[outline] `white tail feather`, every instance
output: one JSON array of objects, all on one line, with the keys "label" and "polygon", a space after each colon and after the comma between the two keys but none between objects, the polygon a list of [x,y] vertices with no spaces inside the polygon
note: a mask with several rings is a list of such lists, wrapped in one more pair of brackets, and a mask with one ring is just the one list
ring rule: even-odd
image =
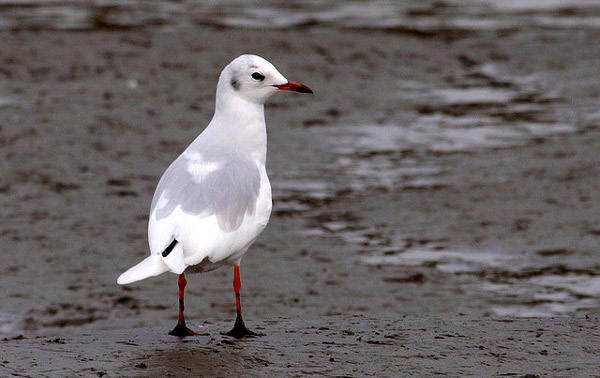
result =
[{"label": "white tail feather", "polygon": [[122,285],[127,284],[155,276],[159,275],[170,270],[169,266],[166,265],[159,254],[153,254],[148,257],[129,269],[118,277],[117,283]]}]

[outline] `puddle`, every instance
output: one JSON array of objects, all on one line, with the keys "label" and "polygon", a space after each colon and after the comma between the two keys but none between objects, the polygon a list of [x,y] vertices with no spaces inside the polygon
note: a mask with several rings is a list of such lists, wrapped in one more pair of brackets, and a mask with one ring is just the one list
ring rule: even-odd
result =
[{"label": "puddle", "polygon": [[272,175],[271,179],[273,194],[273,213],[279,215],[285,215],[310,211],[323,202],[332,198],[335,196],[335,190],[333,186],[318,179],[314,179],[309,175],[303,175],[298,173],[297,177],[293,178]]},{"label": "puddle", "polygon": [[546,124],[529,122],[522,122],[507,124],[496,118],[488,117],[479,118],[478,126],[473,126],[472,120],[461,120],[461,118],[438,114],[431,116],[421,117],[407,136],[410,142],[423,146],[431,152],[446,153],[465,152],[482,149],[497,148],[507,148],[526,145],[535,139],[576,132],[577,128],[573,125],[553,123]]},{"label": "puddle", "polygon": [[[389,254],[374,254],[359,258],[364,265],[416,267],[433,269],[460,277],[466,290],[482,293],[489,298],[491,311],[500,316],[533,317],[544,317],[569,314],[600,307],[600,276],[575,269],[571,271],[563,266],[553,266],[551,262],[544,263],[532,255],[520,255],[508,253],[440,250],[426,249],[409,249],[401,253]],[[564,272],[557,275],[556,271]]]},{"label": "puddle", "polygon": [[13,314],[0,312],[0,334],[9,334],[14,332],[19,329],[20,322],[20,318]]},{"label": "puddle", "polygon": [[575,305],[568,305],[556,303],[547,303],[549,304],[533,305],[535,306],[527,305],[505,306],[493,306],[491,309],[494,314],[503,317],[530,317],[534,318],[545,317],[552,317],[558,315],[566,315],[575,312],[579,306]]},{"label": "puddle", "polygon": [[381,233],[376,227],[359,224],[355,222],[350,222],[339,220],[334,220],[322,222],[317,220],[318,226],[310,226],[297,232],[301,235],[310,236],[335,237],[348,244],[349,248],[359,253],[363,253],[367,250],[378,250],[382,247],[390,248],[393,246],[404,245],[405,241],[400,236],[386,235]]},{"label": "puddle", "polygon": [[22,101],[19,99],[12,97],[4,97],[0,96],[0,108],[12,106],[16,106],[20,105]]},{"label": "puddle", "polygon": [[429,151],[442,153],[463,152],[487,148],[505,148],[523,145],[527,142],[525,136],[513,127],[492,124],[495,120],[483,118],[479,120],[480,126],[469,127],[468,124],[463,127],[457,127],[458,121],[455,117],[450,117],[442,115],[435,115],[421,118],[411,131],[409,137],[410,141],[415,144],[421,145]]},{"label": "puddle", "polygon": [[425,34],[445,33],[449,30],[471,31],[490,30],[496,31],[535,28],[600,28],[600,7],[597,2],[582,0],[568,1],[568,9],[563,1],[537,1],[457,0],[450,2],[406,0],[401,1],[377,0],[368,2],[353,0],[343,2],[328,0],[307,2],[299,0],[262,2],[254,1],[226,0],[218,2],[185,0],[176,2],[162,1],[123,1],[112,0],[75,2],[67,0],[26,0],[20,1],[0,0],[3,11],[0,17],[0,28],[6,29],[25,28],[47,28],[67,30],[85,30],[101,28],[136,28],[149,26],[183,27],[196,24],[243,28],[285,28],[314,25],[350,28],[364,28],[385,29]]},{"label": "puddle", "polygon": [[[296,194],[299,199],[310,200],[322,200],[334,197],[334,193],[328,184],[324,182],[307,180],[287,179],[277,179],[277,191],[288,194]],[[281,197],[285,198],[286,196],[279,194],[274,196],[276,198]]]},{"label": "puddle", "polygon": [[409,101],[415,104],[415,114],[402,123],[395,123],[392,119],[382,125],[325,125],[309,129],[315,139],[324,144],[322,148],[333,153],[335,157],[327,167],[329,172],[336,172],[336,176],[343,177],[348,187],[358,192],[376,188],[395,190],[402,188],[433,188],[453,185],[451,177],[452,167],[445,167],[438,154],[465,153],[490,149],[521,147],[554,136],[576,132],[578,127],[565,121],[563,113],[565,101],[560,94],[541,77],[529,74],[521,75],[510,71],[501,64],[494,62],[484,62],[478,63],[469,61],[453,80],[451,87],[433,87],[429,84],[413,80],[398,80],[398,101]]},{"label": "puddle", "polygon": [[490,268],[514,268],[515,264],[522,263],[522,256],[513,256],[505,254],[486,252],[473,252],[442,250],[411,249],[401,253],[390,255],[377,255],[365,257],[360,260],[367,265],[398,265],[410,267],[423,266],[428,267],[435,266],[436,269],[447,273],[472,273],[481,271]]},{"label": "puddle", "polygon": [[571,124],[523,122],[508,124],[495,117],[458,117],[441,114],[421,116],[408,126],[398,125],[324,126],[318,131],[327,145],[327,148],[335,154],[335,160],[326,166],[329,172],[335,172],[346,180],[348,187],[354,191],[359,192],[374,188],[392,189],[407,188],[431,188],[452,185],[447,170],[434,155],[469,152],[487,149],[522,147],[542,138],[577,132],[577,128]]},{"label": "puddle", "polygon": [[512,100],[516,97],[518,92],[512,89],[478,87],[469,87],[467,88],[445,88],[433,90],[431,94],[439,99],[440,102],[447,104],[503,104]]},{"label": "puddle", "polygon": [[587,275],[573,274],[569,274],[567,275],[546,275],[533,278],[529,281],[533,284],[562,291],[566,291],[574,296],[583,297],[600,297],[600,277]]}]

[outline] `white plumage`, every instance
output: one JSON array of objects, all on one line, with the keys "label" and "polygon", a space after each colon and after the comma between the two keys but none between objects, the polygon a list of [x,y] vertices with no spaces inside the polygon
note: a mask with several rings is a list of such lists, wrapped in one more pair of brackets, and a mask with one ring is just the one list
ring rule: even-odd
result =
[{"label": "white plumage", "polygon": [[[306,93],[313,93],[307,86],[286,80],[269,61],[254,55],[242,55],[231,62],[221,73],[217,87],[215,113],[209,125],[167,169],[159,181],[152,201],[148,229],[150,256],[120,275],[116,281],[120,284],[126,284],[168,272],[182,275],[186,269],[197,272],[213,269],[225,264],[238,266],[243,256],[266,226],[270,216],[272,205],[271,187],[265,168],[267,145],[264,105],[265,100],[279,90],[290,90]],[[238,316],[242,317],[238,302]],[[180,307],[180,320],[184,316]],[[181,290],[181,304],[184,298]]]}]

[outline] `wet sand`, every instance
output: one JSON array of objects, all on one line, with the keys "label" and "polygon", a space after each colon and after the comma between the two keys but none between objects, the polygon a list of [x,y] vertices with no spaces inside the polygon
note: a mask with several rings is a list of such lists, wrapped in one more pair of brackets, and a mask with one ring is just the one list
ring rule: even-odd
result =
[{"label": "wet sand", "polygon": [[234,340],[218,333],[230,324],[221,323],[204,325],[196,338],[180,339],[168,336],[154,328],[137,328],[133,330],[104,331],[91,333],[66,331],[57,336],[46,334],[2,341],[3,356],[2,371],[18,376],[138,376],[143,377],[196,376],[303,376],[314,374],[325,376],[537,376],[595,376],[598,368],[596,357],[600,350],[597,340],[600,335],[597,320],[559,319],[476,319],[460,316],[445,318],[436,317],[366,318],[358,315],[353,317],[275,319],[252,323],[256,330],[267,333],[257,338]]},{"label": "wet sand", "polygon": [[[591,375],[597,372],[599,293],[594,285],[599,275],[600,173],[600,116],[596,116],[598,100],[598,30],[527,30],[514,33],[421,34],[312,27],[297,31],[239,30],[196,26],[181,30],[14,31],[0,32],[0,144],[1,272],[0,324],[4,335],[0,373],[29,375],[82,374],[109,376],[232,373],[300,375],[313,371],[330,375],[391,375],[400,367],[413,374],[514,374]],[[268,166],[275,196],[274,213],[268,228],[242,262],[242,299],[247,323],[268,336],[246,341],[230,341],[218,333],[230,327],[235,311],[230,269],[190,277],[185,308],[191,326],[208,323],[202,330],[206,335],[183,342],[165,336],[176,320],[176,279],[169,274],[121,288],[115,284],[117,275],[147,254],[146,218],[153,190],[162,172],[211,118],[217,73],[234,57],[245,52],[260,54],[273,62],[288,78],[308,84],[316,93],[314,97],[279,95],[266,107],[269,138]],[[398,153],[336,149],[349,126],[408,124],[429,115],[488,117],[493,112],[507,123],[544,122],[572,125],[573,131],[530,136],[508,146],[478,146],[446,152],[419,142]],[[465,80],[483,80],[491,87],[506,85],[525,97],[528,85],[477,77],[473,69],[491,60],[519,78],[534,75],[535,92],[528,97],[510,100],[510,106],[450,103],[406,94],[406,85],[460,87]],[[493,252],[493,263],[459,268],[442,260],[394,263],[395,259],[420,250],[445,252],[462,251]],[[391,165],[414,161],[419,173],[387,181],[353,170],[363,162],[370,164],[382,158]],[[496,255],[511,256],[511,261],[496,264]],[[435,174],[422,173],[422,166],[435,166]]]}]

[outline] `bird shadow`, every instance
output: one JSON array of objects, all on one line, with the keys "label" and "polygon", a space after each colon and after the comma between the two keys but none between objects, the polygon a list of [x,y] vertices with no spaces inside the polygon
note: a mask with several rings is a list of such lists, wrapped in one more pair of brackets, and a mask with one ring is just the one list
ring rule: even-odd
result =
[{"label": "bird shadow", "polygon": [[199,337],[190,337],[165,344],[154,351],[146,352],[133,360],[145,362],[134,365],[140,376],[168,375],[181,376],[240,376],[253,370],[258,371],[263,367],[271,365],[270,361],[257,357],[255,352],[256,346],[252,346],[248,339],[233,339],[229,337],[216,338],[201,336]]}]

